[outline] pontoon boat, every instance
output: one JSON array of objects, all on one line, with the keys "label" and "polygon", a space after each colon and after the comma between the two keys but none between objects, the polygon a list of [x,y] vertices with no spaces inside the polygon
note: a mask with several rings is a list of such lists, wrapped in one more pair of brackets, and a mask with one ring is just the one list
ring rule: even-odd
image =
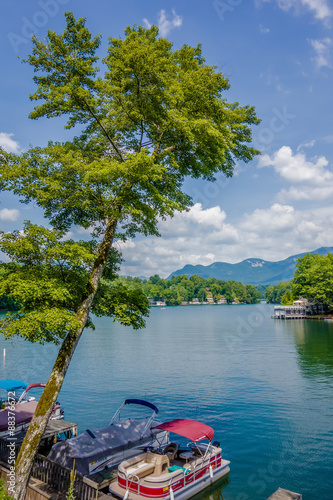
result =
[{"label": "pontoon boat", "polygon": [[[229,461],[222,459],[222,450],[218,442],[212,443],[214,431],[211,427],[193,420],[177,419],[157,426],[156,429],[174,433],[180,436],[188,438],[190,442],[188,446],[183,447],[175,442],[170,443],[165,447],[159,447],[147,451],[121,463],[118,468],[118,478],[110,484],[109,490],[112,494],[125,500],[161,499],[166,500],[185,500],[200,492],[222,477],[229,473]],[[208,443],[202,442],[208,439]]]},{"label": "pontoon boat", "polygon": [[[14,435],[27,429],[33,416],[38,403],[34,397],[28,394],[29,391],[34,388],[45,387],[47,383],[38,383],[28,384],[20,380],[2,380],[0,383],[0,389],[7,391],[7,398],[0,398],[0,437],[5,437],[9,435]],[[54,406],[51,419],[63,419],[63,410],[58,402]]]},{"label": "pontoon boat", "polygon": [[[168,443],[168,432],[156,428],[152,429],[153,419],[158,412],[158,408],[150,402],[138,399],[127,399],[116,412],[108,426],[94,430],[87,430],[78,436],[62,442],[55,444],[52,448],[48,458],[61,465],[72,469],[74,460],[75,460],[75,467],[78,473],[84,476],[89,476],[103,470],[117,465],[123,460],[138,454],[138,448],[143,448],[150,445],[154,447],[157,443],[156,438],[166,444]],[[153,412],[151,416],[142,419],[134,419],[128,418],[120,420],[121,412],[126,405],[137,405],[150,408]]]}]

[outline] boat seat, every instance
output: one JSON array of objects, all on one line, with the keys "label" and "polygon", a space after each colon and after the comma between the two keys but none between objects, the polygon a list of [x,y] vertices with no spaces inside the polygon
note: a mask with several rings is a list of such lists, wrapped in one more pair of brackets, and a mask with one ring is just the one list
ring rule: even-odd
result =
[{"label": "boat seat", "polygon": [[[140,479],[149,475],[150,474],[154,473],[155,468],[154,464],[150,463],[146,463],[145,461],[142,461],[126,469],[126,473],[128,476],[132,475],[136,476]],[[135,480],[135,477],[132,479]]]},{"label": "boat seat", "polygon": [[176,455],[178,451],[178,444],[174,442],[171,442],[164,448],[163,453],[164,454],[168,456],[170,462],[175,459]]}]

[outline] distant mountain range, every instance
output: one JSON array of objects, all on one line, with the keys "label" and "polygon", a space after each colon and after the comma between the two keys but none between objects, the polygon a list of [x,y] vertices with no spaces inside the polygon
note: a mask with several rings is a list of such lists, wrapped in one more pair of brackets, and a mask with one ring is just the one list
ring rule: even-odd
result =
[{"label": "distant mountain range", "polygon": [[233,280],[244,284],[263,285],[275,285],[283,281],[288,281],[292,279],[295,271],[295,264],[298,258],[303,256],[307,253],[324,255],[328,253],[333,253],[333,247],[322,247],[311,252],[306,252],[286,258],[288,259],[275,262],[266,261],[258,258],[250,258],[238,263],[234,264],[223,262],[216,262],[208,266],[198,265],[187,265],[171,274],[167,279],[169,279],[173,276],[185,275],[189,277],[195,274],[201,277],[206,278],[212,277],[222,280]]}]

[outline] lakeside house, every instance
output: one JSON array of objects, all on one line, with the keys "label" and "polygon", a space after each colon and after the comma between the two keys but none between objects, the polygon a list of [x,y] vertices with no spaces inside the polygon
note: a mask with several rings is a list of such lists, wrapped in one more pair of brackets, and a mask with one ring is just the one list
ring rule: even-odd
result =
[{"label": "lakeside house", "polygon": [[193,298],[193,300],[189,302],[189,305],[200,305],[201,303],[198,298]]},{"label": "lakeside house", "polygon": [[[217,305],[228,304],[227,299],[223,296],[222,296],[215,302],[214,298],[213,298],[212,294],[208,294],[211,295],[206,297],[206,300],[200,301],[199,298],[195,298],[194,297],[192,301],[182,301],[179,305],[183,306],[190,305],[210,305],[208,304],[214,305],[219,304]],[[163,306],[163,307],[167,305],[165,301],[161,300],[156,300],[152,297],[148,297],[149,302],[151,307],[152,306]],[[241,303],[239,301],[234,301],[233,303],[237,304]]]},{"label": "lakeside house", "polygon": [[275,319],[304,319],[308,316],[315,314],[320,314],[324,312],[323,304],[311,302],[304,298],[300,297],[298,300],[294,301],[292,305],[282,305],[274,306],[274,314],[272,317]]},{"label": "lakeside house", "polygon": [[148,297],[148,299],[151,307],[152,306],[166,306],[166,302],[159,300],[158,301],[152,298],[153,297]]}]

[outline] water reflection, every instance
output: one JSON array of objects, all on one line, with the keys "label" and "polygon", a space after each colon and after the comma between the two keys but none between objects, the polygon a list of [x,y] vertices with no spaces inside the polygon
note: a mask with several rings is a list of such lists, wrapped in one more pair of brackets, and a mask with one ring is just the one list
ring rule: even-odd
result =
[{"label": "water reflection", "polygon": [[[138,332],[115,324],[108,318],[96,318],[96,332],[85,331],[71,362],[59,399],[65,409],[66,420],[78,423],[80,432],[87,428],[97,428],[107,424],[115,411],[125,398],[138,397],[152,401],[160,410],[160,421],[176,418],[192,418],[201,420],[214,428],[216,437],[223,445],[223,457],[231,461],[230,481],[223,480],[196,497],[196,500],[266,500],[279,486],[302,493],[306,500],[333,499],[333,325],[314,321],[293,321],[271,320],[273,306],[267,306],[259,311],[258,305],[240,306],[169,308],[162,310],[152,310],[146,329]],[[58,346],[32,344],[16,338],[6,342],[0,335],[0,356],[6,350],[5,362],[0,360],[0,378],[16,378],[28,381],[46,381],[58,351]]]},{"label": "water reflection", "polygon": [[[229,497],[225,496],[226,490],[227,492],[226,488],[230,482],[229,476],[222,478],[218,481],[208,488],[203,492],[193,497],[193,500],[228,500]],[[223,496],[222,493],[222,489],[223,491]]]},{"label": "water reflection", "polygon": [[299,365],[304,375],[306,376],[323,378],[324,377],[333,377],[333,324],[327,323],[323,321],[309,320],[303,321],[289,321],[288,330],[292,330],[294,336],[299,357]]}]

